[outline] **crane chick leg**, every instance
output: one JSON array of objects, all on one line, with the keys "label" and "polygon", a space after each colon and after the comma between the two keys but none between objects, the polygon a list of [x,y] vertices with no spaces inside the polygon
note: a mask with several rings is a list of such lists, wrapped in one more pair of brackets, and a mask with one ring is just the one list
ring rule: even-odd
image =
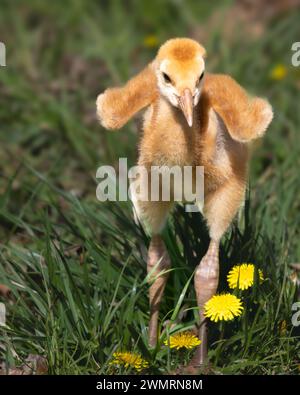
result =
[{"label": "crane chick leg", "polygon": [[198,336],[202,343],[198,347],[192,362],[195,366],[204,364],[207,356],[207,324],[204,315],[204,304],[216,293],[219,279],[219,241],[211,240],[207,253],[202,259],[195,272],[194,283],[196,293],[197,303],[199,310],[200,325],[199,328]]},{"label": "crane chick leg", "polygon": [[140,201],[133,199],[136,215],[149,230],[151,234],[151,241],[148,249],[147,264],[148,280],[150,285],[149,290],[150,317],[149,326],[149,344],[151,347],[155,347],[157,342],[158,330],[159,309],[168,277],[168,270],[171,266],[171,264],[169,256],[162,238],[160,234],[166,222],[167,216],[172,204],[171,202],[155,201],[156,202],[146,201]]},{"label": "crane chick leg", "polygon": [[191,363],[194,366],[200,366],[206,363],[207,355],[207,323],[204,314],[204,304],[216,293],[219,279],[219,243],[222,236],[225,232],[236,214],[244,198],[245,186],[244,182],[235,180],[227,183],[206,197],[204,207],[204,215],[207,221],[211,240],[207,252],[196,269],[194,279],[194,283],[199,311],[200,324],[199,329],[199,338],[202,342],[198,347]]},{"label": "crane chick leg", "polygon": [[149,276],[149,280],[151,284],[149,290],[150,313],[149,330],[149,344],[152,348],[156,346],[158,333],[158,327],[159,309],[162,298],[168,277],[168,272],[166,272],[171,266],[171,262],[163,241],[160,235],[154,235],[152,237],[148,251],[147,270]]}]

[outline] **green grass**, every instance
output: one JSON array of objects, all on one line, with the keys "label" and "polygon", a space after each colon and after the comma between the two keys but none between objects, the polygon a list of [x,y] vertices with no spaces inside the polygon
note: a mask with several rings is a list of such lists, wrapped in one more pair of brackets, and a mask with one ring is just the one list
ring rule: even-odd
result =
[{"label": "green grass", "polygon": [[[209,6],[207,2],[148,1],[132,0],[127,2],[115,1],[88,2],[79,0],[49,3],[33,1],[16,5],[4,1],[0,16],[0,38],[7,46],[7,68],[0,68],[0,157],[1,161],[0,196],[0,284],[6,284],[13,290],[10,300],[2,298],[7,310],[7,327],[0,327],[0,359],[9,367],[21,365],[29,353],[44,355],[48,360],[49,372],[55,374],[122,373],[109,365],[113,352],[124,349],[141,353],[150,363],[149,373],[164,373],[187,361],[190,355],[171,352],[161,344],[166,337],[166,329],[162,326],[160,344],[154,352],[147,347],[148,303],[144,247],[149,241],[143,230],[134,224],[129,203],[101,203],[96,200],[96,168],[102,164],[116,164],[119,157],[128,157],[131,165],[135,163],[138,138],[136,123],[131,123],[118,133],[105,132],[97,123],[95,115],[95,98],[105,87],[125,81],[154,56],[157,48],[146,48],[142,42],[147,34],[154,34],[160,42],[175,35],[197,35],[197,28],[205,26],[221,3]],[[273,19],[258,39],[253,39],[236,24],[235,31],[240,33],[224,40],[224,18],[209,33],[205,44],[208,52],[208,68],[212,71],[229,73],[251,92],[268,97],[274,107],[275,118],[264,140],[255,146],[250,174],[251,186],[242,216],[222,242],[220,291],[228,290],[225,276],[235,263],[253,262],[264,272],[265,282],[242,294],[246,308],[242,317],[226,325],[210,324],[209,355],[215,372],[258,374],[298,373],[300,355],[299,334],[291,323],[292,303],[297,300],[297,289],[290,279],[291,271],[289,264],[300,260],[299,230],[300,226],[300,180],[299,176],[300,156],[299,127],[300,71],[290,66],[291,44],[299,38],[299,9]],[[179,205],[163,234],[173,265],[161,310],[161,323],[171,319],[175,331],[193,327],[197,321],[196,301],[191,279],[195,267],[207,248],[208,235],[200,214],[187,214]],[[280,81],[269,79],[270,71],[278,62],[288,68],[287,77]],[[283,320],[287,330],[281,330]]]}]

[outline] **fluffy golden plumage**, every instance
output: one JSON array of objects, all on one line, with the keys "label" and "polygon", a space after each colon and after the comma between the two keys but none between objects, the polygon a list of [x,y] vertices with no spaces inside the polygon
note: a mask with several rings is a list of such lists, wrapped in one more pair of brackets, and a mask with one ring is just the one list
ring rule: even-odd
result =
[{"label": "fluffy golden plumage", "polygon": [[[181,95],[186,88],[195,95],[199,73],[204,71],[205,48],[193,40],[180,38],[167,41],[159,50],[156,58],[143,71],[133,78],[124,87],[108,89],[97,98],[97,114],[102,125],[109,129],[120,129],[132,116],[142,109],[148,107],[144,117],[143,135],[140,144],[140,152],[139,163],[149,167],[153,165],[203,165],[205,172],[205,201],[204,212],[212,237],[221,237],[237,211],[243,199],[246,181],[247,163],[247,147],[245,143],[263,135],[273,117],[271,105],[264,99],[250,97],[244,89],[228,75],[206,73],[201,85],[200,101],[193,107],[193,127],[189,127],[178,105],[170,101],[175,100],[176,94],[170,93],[170,100],[161,85],[161,68],[169,77],[172,85],[170,89],[176,90],[177,95]],[[163,216],[156,202],[140,203],[142,217],[152,219],[154,232],[163,226]],[[219,218],[216,224],[214,213],[218,214]],[[161,203],[168,210],[170,205]],[[154,219],[157,215],[162,221]]]},{"label": "fluffy golden plumage", "polygon": [[175,39],[171,39],[167,41],[164,45],[160,47],[156,58],[159,60],[164,60],[162,59],[168,58],[173,61],[184,62],[193,61],[197,54],[205,58],[206,52],[205,48],[195,41],[191,39],[185,38],[184,39],[180,38]]}]

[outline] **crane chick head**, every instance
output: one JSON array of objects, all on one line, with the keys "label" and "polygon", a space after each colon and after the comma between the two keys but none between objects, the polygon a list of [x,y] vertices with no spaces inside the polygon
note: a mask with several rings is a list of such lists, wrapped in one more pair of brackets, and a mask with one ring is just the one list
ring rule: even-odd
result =
[{"label": "crane chick head", "polygon": [[155,62],[156,74],[160,93],[174,106],[181,109],[190,128],[193,123],[193,109],[199,102],[203,81],[205,65],[204,60],[205,50],[200,44],[193,40],[186,38],[179,38],[169,40],[160,47]]}]

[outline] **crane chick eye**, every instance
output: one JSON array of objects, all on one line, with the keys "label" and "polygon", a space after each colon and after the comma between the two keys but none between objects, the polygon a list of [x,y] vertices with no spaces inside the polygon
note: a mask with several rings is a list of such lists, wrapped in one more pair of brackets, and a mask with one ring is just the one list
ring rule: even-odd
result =
[{"label": "crane chick eye", "polygon": [[166,83],[172,83],[172,81],[170,77],[169,78],[168,74],[164,73],[162,73],[164,80]]},{"label": "crane chick eye", "polygon": [[203,78],[204,74],[204,70],[198,79],[197,83],[199,84]]}]

